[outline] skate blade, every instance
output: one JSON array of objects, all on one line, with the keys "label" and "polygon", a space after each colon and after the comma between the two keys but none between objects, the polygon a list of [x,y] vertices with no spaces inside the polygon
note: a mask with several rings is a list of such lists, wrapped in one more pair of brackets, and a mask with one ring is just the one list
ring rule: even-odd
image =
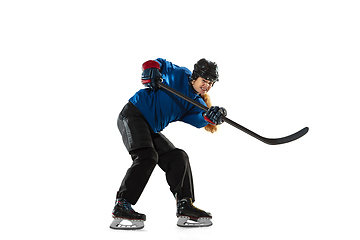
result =
[{"label": "skate blade", "polygon": [[[142,229],[144,226],[144,221],[142,220],[132,220],[120,218],[114,218],[114,219],[110,226],[111,229],[122,230],[133,230]],[[126,222],[130,222],[132,224],[125,224]],[[121,223],[124,221],[126,221],[125,223]]]},{"label": "skate blade", "polygon": [[200,218],[195,221],[190,220],[190,217],[183,216],[179,216],[178,219],[177,226],[182,227],[208,227],[212,225],[211,218]]}]

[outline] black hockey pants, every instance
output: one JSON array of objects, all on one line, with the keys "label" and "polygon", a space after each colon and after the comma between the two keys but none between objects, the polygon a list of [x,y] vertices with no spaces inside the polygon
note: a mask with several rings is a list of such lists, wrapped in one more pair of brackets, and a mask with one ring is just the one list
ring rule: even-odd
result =
[{"label": "black hockey pants", "polygon": [[118,126],[125,146],[129,152],[133,161],[124,178],[117,194],[117,198],[124,198],[132,204],[136,204],[146,185],[156,165],[159,165],[162,170],[166,173],[166,180],[170,187],[171,192],[179,198],[190,197],[195,201],[192,176],[189,159],[185,151],[177,148],[161,133],[154,133],[150,126],[142,114],[130,101],[123,109],[120,114],[118,120]]}]

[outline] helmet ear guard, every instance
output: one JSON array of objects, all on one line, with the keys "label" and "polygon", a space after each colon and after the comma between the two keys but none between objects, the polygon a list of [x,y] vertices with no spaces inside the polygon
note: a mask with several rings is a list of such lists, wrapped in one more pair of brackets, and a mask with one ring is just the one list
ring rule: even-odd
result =
[{"label": "helmet ear guard", "polygon": [[194,70],[191,77],[192,80],[196,80],[199,76],[200,77],[198,73]]}]

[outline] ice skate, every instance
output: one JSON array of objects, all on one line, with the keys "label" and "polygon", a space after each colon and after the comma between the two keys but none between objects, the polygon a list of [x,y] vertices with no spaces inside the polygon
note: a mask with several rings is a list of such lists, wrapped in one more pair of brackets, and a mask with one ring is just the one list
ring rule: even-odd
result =
[{"label": "ice skate", "polygon": [[129,230],[142,229],[144,226],[144,222],[146,219],[146,215],[139,213],[137,213],[125,199],[117,199],[116,204],[112,213],[114,219],[110,226],[111,229]]},{"label": "ice skate", "polygon": [[177,226],[182,227],[207,227],[212,225],[211,221],[212,217],[210,213],[204,211],[193,206],[192,199],[190,198],[183,198],[185,199],[178,200],[177,203],[177,215],[178,219]]}]

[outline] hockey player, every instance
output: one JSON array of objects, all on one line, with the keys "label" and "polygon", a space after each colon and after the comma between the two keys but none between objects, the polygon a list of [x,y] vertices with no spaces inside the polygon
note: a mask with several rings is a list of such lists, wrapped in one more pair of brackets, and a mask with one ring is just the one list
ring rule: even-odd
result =
[{"label": "hockey player", "polygon": [[[218,79],[218,69],[216,63],[201,58],[194,66],[193,72],[184,67],[180,67],[164,59],[159,59],[147,61],[143,64],[142,83],[146,88],[139,91],[131,98],[119,115],[118,125],[124,144],[132,158],[133,162],[126,174],[116,195],[116,204],[112,212],[114,220],[110,227],[116,229],[138,229],[143,227],[146,216],[135,211],[131,206],[136,204],[157,164],[166,174],[166,179],[171,191],[177,202],[177,208],[178,226],[210,226],[212,215],[193,206],[195,200],[192,175],[188,156],[185,151],[175,147],[161,132],[170,122],[182,121],[198,128],[203,128],[212,133],[217,130],[217,126],[223,122],[222,117],[226,115],[226,109],[218,107],[211,107],[210,99],[207,94]],[[160,81],[199,102],[205,106],[209,107],[209,111],[204,111],[180,98],[164,90],[160,90],[156,82]],[[125,225],[121,224],[122,219],[131,221],[132,225]]]}]

